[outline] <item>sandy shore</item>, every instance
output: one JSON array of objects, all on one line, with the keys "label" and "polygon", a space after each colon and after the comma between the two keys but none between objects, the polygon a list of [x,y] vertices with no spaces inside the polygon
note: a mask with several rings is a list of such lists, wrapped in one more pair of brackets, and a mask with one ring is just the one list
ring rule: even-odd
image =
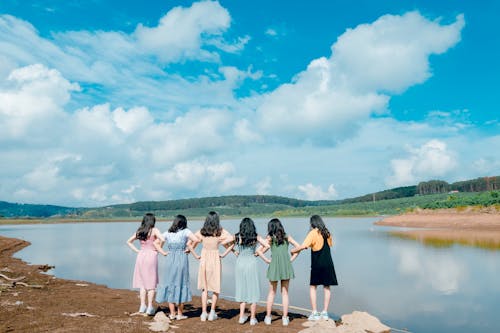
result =
[{"label": "sandy shore", "polygon": [[[113,289],[83,281],[65,280],[41,273],[44,265],[29,265],[21,260],[11,257],[14,253],[29,245],[29,243],[18,239],[8,238],[0,236],[0,274],[10,278],[26,277],[20,281],[29,286],[18,284],[11,287],[6,279],[0,278],[0,316],[0,332],[151,332],[146,324],[152,322],[152,317],[130,316],[139,307],[138,292],[130,290]],[[193,301],[186,305],[187,320],[173,322],[175,332],[274,332],[297,332],[305,327],[301,325],[308,320],[305,316],[298,314],[290,314],[291,323],[287,328],[281,325],[281,311],[273,311],[273,322],[271,326],[264,326],[265,308],[261,306],[257,308],[259,324],[254,327],[237,324],[240,304],[222,299],[218,304],[219,319],[213,322],[202,322],[198,319],[201,312],[201,305],[199,297],[194,297]],[[164,303],[160,311],[164,310],[168,307]]]},{"label": "sandy shore", "polygon": [[376,225],[400,227],[413,228],[417,229],[390,232],[393,235],[402,238],[417,240],[425,244],[440,247],[449,246],[456,244],[478,247],[491,250],[500,250],[500,211],[492,207],[481,209],[468,209],[460,210],[452,209],[430,210],[421,210],[411,213],[400,215],[387,217],[375,223]]}]

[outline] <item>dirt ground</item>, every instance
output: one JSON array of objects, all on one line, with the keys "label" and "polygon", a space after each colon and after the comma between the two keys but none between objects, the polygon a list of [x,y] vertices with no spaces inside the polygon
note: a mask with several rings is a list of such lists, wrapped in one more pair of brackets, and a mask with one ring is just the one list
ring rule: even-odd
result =
[{"label": "dirt ground", "polygon": [[[5,277],[0,276],[0,332],[151,332],[146,324],[152,321],[152,317],[131,316],[137,309],[139,304],[138,291],[113,289],[83,281],[65,280],[42,273],[50,263],[39,263],[40,265],[29,265],[21,260],[11,257],[14,253],[29,245],[26,241],[0,236],[0,273]],[[301,325],[308,320],[305,316],[298,314],[290,314],[290,325],[286,327],[281,326],[281,311],[273,311],[273,322],[271,326],[264,325],[265,308],[259,305],[257,309],[259,323],[253,327],[248,324],[238,325],[239,303],[220,299],[217,312],[220,319],[213,322],[200,322],[201,306],[199,297],[194,297],[191,303],[186,304],[185,313],[189,318],[185,320],[172,322],[178,328],[170,328],[171,332],[297,332],[305,327]],[[6,278],[24,278],[15,284]],[[167,311],[167,304],[162,304],[158,311]]]},{"label": "dirt ground", "polygon": [[450,246],[453,244],[478,247],[491,250],[500,250],[500,211],[494,208],[487,208],[479,211],[470,209],[464,210],[449,209],[431,210],[421,210],[416,212],[400,215],[387,217],[382,220],[375,223],[377,225],[400,227],[413,228],[412,230],[396,231],[390,233],[401,238],[413,239],[429,245],[439,247]]}]

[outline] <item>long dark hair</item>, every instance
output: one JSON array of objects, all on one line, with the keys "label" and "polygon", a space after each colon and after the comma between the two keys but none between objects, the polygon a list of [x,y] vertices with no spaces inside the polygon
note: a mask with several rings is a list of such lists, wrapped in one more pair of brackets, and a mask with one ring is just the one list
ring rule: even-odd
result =
[{"label": "long dark hair", "polygon": [[204,224],[201,230],[200,231],[201,235],[208,237],[219,236],[220,236],[222,232],[222,228],[220,225],[220,219],[218,213],[214,211],[210,211],[207,216],[205,220]]},{"label": "long dark hair", "polygon": [[245,217],[240,223],[239,228],[239,232],[235,234],[235,239],[237,244],[240,244],[244,246],[253,246],[257,241],[257,234],[255,224],[251,218]]},{"label": "long dark hair", "polygon": [[183,215],[177,215],[174,219],[172,224],[170,228],[169,227],[168,232],[173,233],[175,233],[179,231],[187,228],[187,220],[185,216]]},{"label": "long dark hair", "polygon": [[326,227],[322,219],[319,215],[312,215],[310,219],[310,224],[311,228],[317,228],[320,232],[323,237],[328,239],[330,237],[330,233],[328,229]]},{"label": "long dark hair", "polygon": [[275,218],[272,218],[268,223],[268,236],[272,238],[272,242],[276,242],[279,245],[283,244],[286,240],[286,234],[284,228],[279,219]]},{"label": "long dark hair", "polygon": [[151,230],[154,228],[156,220],[155,216],[151,213],[146,213],[143,218],[140,226],[137,230],[136,234],[136,238],[143,241],[147,239]]}]

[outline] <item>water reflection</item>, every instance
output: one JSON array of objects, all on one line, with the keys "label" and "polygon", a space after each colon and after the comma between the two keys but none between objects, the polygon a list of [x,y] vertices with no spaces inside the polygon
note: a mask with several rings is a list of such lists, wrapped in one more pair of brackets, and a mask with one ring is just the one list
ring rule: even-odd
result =
[{"label": "water reflection", "polygon": [[416,240],[426,245],[438,248],[445,247],[450,247],[454,245],[460,245],[480,248],[493,251],[500,250],[500,231],[492,230],[494,231],[481,230],[479,231],[473,230],[406,230],[404,231],[393,231],[389,233],[392,236],[404,239]]},{"label": "water reflection", "polygon": [[414,279],[415,285],[422,284],[425,286],[429,285],[435,290],[448,295],[456,293],[459,289],[461,282],[467,278],[467,271],[464,265],[461,264],[458,259],[451,257],[446,253],[438,252],[427,252],[423,253],[415,248],[410,248],[392,247],[391,249],[399,258],[399,263],[398,270],[404,275]]}]

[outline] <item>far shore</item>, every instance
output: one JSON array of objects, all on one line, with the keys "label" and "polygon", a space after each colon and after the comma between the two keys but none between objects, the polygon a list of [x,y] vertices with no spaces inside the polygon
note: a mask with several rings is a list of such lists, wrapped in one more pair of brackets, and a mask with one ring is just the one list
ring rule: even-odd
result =
[{"label": "far shore", "polygon": [[399,230],[391,231],[390,234],[403,239],[411,239],[419,241],[427,245],[438,247],[444,247],[458,244],[492,250],[500,250],[500,210],[494,207],[488,207],[479,209],[471,207],[464,209],[418,210],[414,212],[405,214],[387,217],[375,223],[376,225],[398,227],[411,228],[411,230]]},{"label": "far shore", "polygon": [[[109,218],[64,218],[0,218],[0,225],[18,225],[41,224],[54,224],[77,223],[103,223],[126,222],[132,222],[136,223],[141,221],[142,217],[131,217]],[[329,218],[329,217],[336,218],[355,218],[380,217],[380,215],[376,215],[332,216],[326,215],[322,217]],[[187,216],[190,221],[203,221],[206,216]],[[305,222],[311,216],[307,215],[302,216],[276,216],[279,218],[304,218]],[[237,219],[241,219],[246,216],[221,216],[221,220]],[[171,222],[174,218],[157,217],[157,222]],[[253,218],[268,218],[275,217],[275,215],[250,215]]]}]

